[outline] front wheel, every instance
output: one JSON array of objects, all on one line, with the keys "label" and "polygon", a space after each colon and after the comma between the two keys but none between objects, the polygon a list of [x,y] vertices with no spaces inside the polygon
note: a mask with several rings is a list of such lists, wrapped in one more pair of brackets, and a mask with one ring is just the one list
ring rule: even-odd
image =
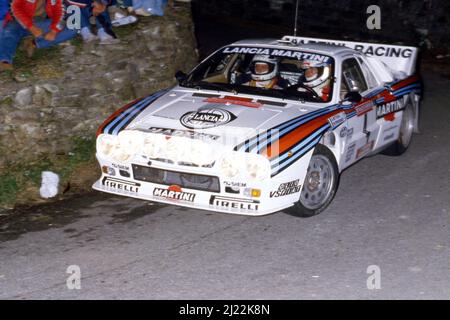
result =
[{"label": "front wheel", "polygon": [[337,164],[333,154],[326,148],[318,144],[312,156],[308,167],[307,172],[299,199],[289,211],[290,214],[300,217],[310,217],[321,213],[331,202],[336,192],[338,185],[339,176]]}]

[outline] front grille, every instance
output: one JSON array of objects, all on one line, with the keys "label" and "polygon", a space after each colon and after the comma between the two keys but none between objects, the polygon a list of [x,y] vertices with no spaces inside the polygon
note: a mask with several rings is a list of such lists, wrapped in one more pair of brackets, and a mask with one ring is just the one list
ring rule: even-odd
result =
[{"label": "front grille", "polygon": [[216,192],[220,192],[220,185],[218,177],[198,174],[194,174],[167,170],[132,164],[134,179],[141,181],[167,185],[177,185],[181,187],[203,191]]}]

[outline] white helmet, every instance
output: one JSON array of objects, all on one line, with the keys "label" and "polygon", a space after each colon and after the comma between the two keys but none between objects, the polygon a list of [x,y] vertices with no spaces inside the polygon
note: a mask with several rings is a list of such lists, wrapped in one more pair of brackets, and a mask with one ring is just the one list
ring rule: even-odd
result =
[{"label": "white helmet", "polygon": [[[255,81],[266,81],[275,78],[278,73],[278,59],[276,58],[265,55],[255,55],[252,60],[250,64],[250,68],[252,79]],[[267,71],[262,72],[257,70],[257,64],[267,64]]]},{"label": "white helmet", "polygon": [[306,70],[305,72],[305,79],[303,83],[304,85],[314,89],[319,89],[327,85],[327,80],[329,80],[330,74],[330,66],[326,63],[317,63],[306,61],[302,65],[305,70],[313,68],[318,71],[314,74],[306,77]]}]

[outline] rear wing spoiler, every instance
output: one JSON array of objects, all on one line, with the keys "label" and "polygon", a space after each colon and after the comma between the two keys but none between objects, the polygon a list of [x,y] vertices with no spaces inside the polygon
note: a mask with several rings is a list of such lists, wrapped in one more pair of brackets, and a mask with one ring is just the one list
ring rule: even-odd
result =
[{"label": "rear wing spoiler", "polygon": [[409,46],[392,45],[358,42],[334,40],[315,38],[304,37],[284,36],[279,42],[290,43],[296,45],[300,44],[317,43],[336,45],[340,46],[344,46],[361,52],[370,58],[372,58],[384,63],[386,65],[395,73],[402,72],[411,75],[415,72],[418,52],[418,48]]}]

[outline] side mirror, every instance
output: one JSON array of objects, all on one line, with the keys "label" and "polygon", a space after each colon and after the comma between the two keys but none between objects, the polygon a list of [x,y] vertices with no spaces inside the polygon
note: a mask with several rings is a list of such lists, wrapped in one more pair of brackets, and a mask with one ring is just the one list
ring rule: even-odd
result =
[{"label": "side mirror", "polygon": [[179,83],[180,83],[186,79],[187,77],[187,76],[184,72],[180,71],[178,71],[175,73],[175,77]]},{"label": "side mirror", "polygon": [[362,100],[362,96],[357,92],[351,91],[345,94],[344,101],[348,101],[354,103],[360,102]]}]

